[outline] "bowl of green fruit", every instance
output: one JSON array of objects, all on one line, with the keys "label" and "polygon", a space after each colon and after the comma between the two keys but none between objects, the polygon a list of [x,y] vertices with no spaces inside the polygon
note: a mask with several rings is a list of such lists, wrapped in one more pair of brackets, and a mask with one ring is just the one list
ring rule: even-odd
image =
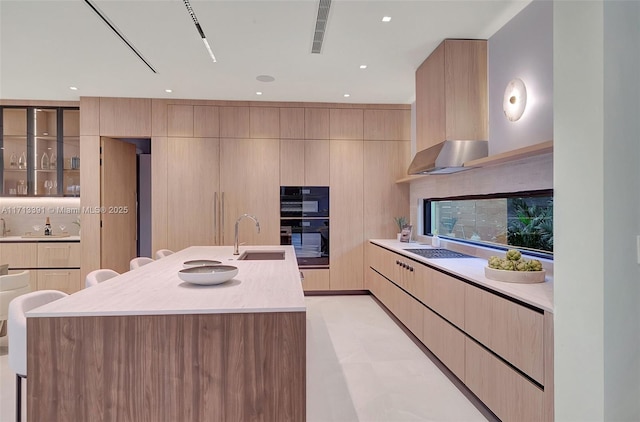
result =
[{"label": "bowl of green fruit", "polygon": [[487,267],[485,267],[485,276],[490,279],[498,281],[517,283],[540,283],[545,281],[546,271],[543,269],[540,261],[535,259],[528,260],[523,258],[520,252],[514,249],[509,249],[504,258],[493,256],[489,258]]}]

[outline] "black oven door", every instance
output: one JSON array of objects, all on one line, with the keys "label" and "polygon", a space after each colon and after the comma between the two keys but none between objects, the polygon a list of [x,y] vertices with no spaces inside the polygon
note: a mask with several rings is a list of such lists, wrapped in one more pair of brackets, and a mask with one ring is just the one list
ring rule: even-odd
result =
[{"label": "black oven door", "polygon": [[316,186],[308,187],[300,187],[284,186],[280,188],[281,206],[281,217],[329,217],[329,188]]},{"label": "black oven door", "polygon": [[329,266],[329,219],[283,219],[281,222],[281,245],[293,245],[294,247],[299,267],[310,267],[325,268]]}]

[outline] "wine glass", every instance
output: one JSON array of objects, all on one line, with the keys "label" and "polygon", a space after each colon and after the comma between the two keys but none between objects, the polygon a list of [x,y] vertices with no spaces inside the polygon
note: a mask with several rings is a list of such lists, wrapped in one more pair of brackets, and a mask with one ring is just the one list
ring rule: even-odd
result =
[{"label": "wine glass", "polygon": [[38,224],[32,226],[32,227],[34,230],[34,234],[40,234],[40,231],[42,227],[41,225],[36,225]]},{"label": "wine glass", "polygon": [[47,195],[49,195],[51,194],[52,182],[51,180],[47,180],[44,182],[44,186],[46,190],[47,188]]},{"label": "wine glass", "polygon": [[61,233],[64,233],[66,228],[66,225],[62,224],[59,225],[59,226]]},{"label": "wine glass", "polygon": [[52,186],[54,190],[54,194],[56,195],[58,194],[57,185],[57,180],[53,180],[52,184],[53,184]]}]

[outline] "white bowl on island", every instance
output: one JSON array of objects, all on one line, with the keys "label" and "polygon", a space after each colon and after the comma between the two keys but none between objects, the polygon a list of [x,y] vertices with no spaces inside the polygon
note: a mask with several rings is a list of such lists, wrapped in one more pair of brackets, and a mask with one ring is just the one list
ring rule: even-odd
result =
[{"label": "white bowl on island", "polygon": [[541,283],[545,281],[546,272],[545,270],[537,271],[521,271],[501,270],[488,267],[485,267],[485,276],[490,279],[498,281],[514,283],[522,283],[526,284],[537,283]]},{"label": "white bowl on island", "polygon": [[195,284],[204,285],[211,285],[220,284],[230,280],[238,274],[238,267],[227,265],[206,265],[204,266],[197,266],[180,270],[178,273],[179,278],[184,281]]}]

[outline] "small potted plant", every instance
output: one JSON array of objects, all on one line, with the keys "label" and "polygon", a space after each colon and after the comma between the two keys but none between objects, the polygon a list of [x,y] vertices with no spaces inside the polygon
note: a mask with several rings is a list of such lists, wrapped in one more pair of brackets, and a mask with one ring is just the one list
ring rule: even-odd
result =
[{"label": "small potted plant", "polygon": [[394,220],[397,225],[399,229],[397,235],[397,240],[401,240],[401,234],[404,227],[406,226],[407,222],[406,218],[404,216],[400,216],[398,217],[394,217]]}]

